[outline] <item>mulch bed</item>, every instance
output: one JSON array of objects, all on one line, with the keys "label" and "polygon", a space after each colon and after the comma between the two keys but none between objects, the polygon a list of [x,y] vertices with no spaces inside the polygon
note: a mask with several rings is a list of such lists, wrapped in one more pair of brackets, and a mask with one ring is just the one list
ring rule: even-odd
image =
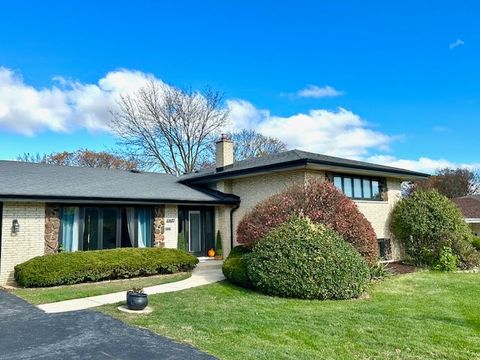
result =
[{"label": "mulch bed", "polygon": [[414,266],[405,264],[401,262],[393,262],[388,264],[388,268],[395,274],[405,274],[415,272],[415,268]]}]

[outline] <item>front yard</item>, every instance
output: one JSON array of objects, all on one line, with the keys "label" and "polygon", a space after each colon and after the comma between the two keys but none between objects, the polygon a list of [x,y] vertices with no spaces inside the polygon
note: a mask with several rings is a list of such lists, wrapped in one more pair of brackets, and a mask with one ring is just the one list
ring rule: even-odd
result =
[{"label": "front yard", "polygon": [[23,288],[9,289],[10,292],[20,297],[33,304],[42,304],[99,295],[122,291],[126,291],[135,288],[140,288],[168,283],[183,280],[190,277],[192,273],[179,273],[175,274],[161,275],[120,280],[106,281],[95,283],[89,283],[61,286],[42,288]]},{"label": "front yard", "polygon": [[104,306],[100,310],[131,324],[147,328],[157,333],[195,346],[222,359],[448,359],[480,359],[480,274],[420,272],[389,278],[372,286],[367,297],[357,300],[335,301],[313,301],[286,299],[264,296],[223,282],[180,292],[150,296],[150,305],[155,309],[151,315],[130,315],[119,313],[115,306]]}]

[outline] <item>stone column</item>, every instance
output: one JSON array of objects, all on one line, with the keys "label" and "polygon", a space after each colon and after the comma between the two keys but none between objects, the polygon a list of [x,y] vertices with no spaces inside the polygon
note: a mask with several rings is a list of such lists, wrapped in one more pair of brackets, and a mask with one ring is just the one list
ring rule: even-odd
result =
[{"label": "stone column", "polygon": [[154,230],[153,237],[153,247],[157,247],[162,248],[165,246],[165,235],[164,237],[165,229],[165,205],[154,206],[153,232]]},{"label": "stone column", "polygon": [[44,240],[45,238],[44,253],[49,254],[58,252],[59,246],[60,215],[60,207],[55,204],[45,204],[45,231]]}]

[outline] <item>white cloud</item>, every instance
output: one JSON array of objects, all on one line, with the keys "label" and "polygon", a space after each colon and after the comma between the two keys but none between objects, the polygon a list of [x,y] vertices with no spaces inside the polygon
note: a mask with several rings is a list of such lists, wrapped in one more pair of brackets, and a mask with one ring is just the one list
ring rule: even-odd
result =
[{"label": "white cloud", "polygon": [[396,138],[371,129],[370,125],[353,112],[340,108],[336,111],[322,110],[312,110],[305,114],[301,113],[286,117],[274,116],[267,110],[259,110],[250,103],[243,100],[231,100],[227,102],[230,111],[230,118],[233,128],[240,129],[245,127],[252,128],[266,135],[277,137],[286,143],[291,148],[297,148],[309,151],[352,158],[358,158],[368,154],[370,150],[388,150],[388,146]]},{"label": "white cloud", "polygon": [[343,95],[343,92],[339,91],[332,87],[327,85],[328,86],[321,87],[314,85],[308,85],[308,86],[302,89],[298,90],[296,94],[298,97],[311,98],[337,97]]},{"label": "white cloud", "polygon": [[465,45],[464,41],[460,39],[458,39],[453,42],[454,43],[449,44],[449,49],[452,50],[460,46]]},{"label": "white cloud", "polygon": [[[7,68],[0,67],[0,129],[29,136],[45,131],[66,133],[81,129],[92,131],[108,131],[109,110],[116,108],[116,101],[120,95],[135,92],[149,80],[161,81],[146,73],[122,69],[110,72],[93,85],[56,77],[51,87],[39,89],[27,84],[20,75]],[[372,128],[369,123],[353,112],[342,108],[333,111],[321,109],[317,109],[288,116],[275,116],[265,109],[259,109],[249,102],[241,99],[226,101],[230,112],[230,130],[247,128],[254,129],[266,135],[276,137],[287,143],[288,147],[337,156],[357,159],[420,171],[433,172],[438,168],[451,167],[464,167],[472,169],[480,169],[480,164],[468,164],[456,163],[443,159],[433,159],[422,157],[416,160],[403,160],[384,154],[398,137],[383,133]],[[445,131],[440,126],[433,131]]]},{"label": "white cloud", "polygon": [[46,128],[56,131],[66,131],[65,119],[71,115],[71,109],[68,105],[67,98],[64,92],[55,86],[47,89],[36,89],[25,84],[20,76],[7,68],[0,67],[0,127],[15,132],[27,135],[31,135],[40,130]]},{"label": "white cloud", "polygon": [[415,160],[398,159],[392,156],[386,155],[375,155],[366,158],[365,160],[371,162],[396,167],[417,171],[432,173],[439,169],[447,168],[464,168],[472,170],[480,169],[480,163],[457,163],[449,161],[445,159],[433,159],[425,157],[420,157],[419,159]]},{"label": "white cloud", "polygon": [[55,84],[48,88],[37,89],[25,83],[21,76],[6,68],[0,66],[0,129],[31,136],[40,132],[48,130],[56,132],[69,132],[83,127],[89,131],[108,130],[109,110],[116,108],[116,101],[120,95],[136,91],[154,76],[137,71],[119,70],[110,72],[95,84],[85,84],[60,77],[54,78]]}]

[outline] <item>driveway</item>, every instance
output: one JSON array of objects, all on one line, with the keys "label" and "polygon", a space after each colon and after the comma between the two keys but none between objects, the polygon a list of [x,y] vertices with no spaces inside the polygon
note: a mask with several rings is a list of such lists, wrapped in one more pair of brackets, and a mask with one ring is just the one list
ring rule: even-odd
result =
[{"label": "driveway", "polygon": [[100,313],[88,310],[56,314],[47,314],[13,295],[0,291],[0,359],[129,359],[215,359],[190,346],[178,343],[145,330],[131,327],[119,321]]}]

